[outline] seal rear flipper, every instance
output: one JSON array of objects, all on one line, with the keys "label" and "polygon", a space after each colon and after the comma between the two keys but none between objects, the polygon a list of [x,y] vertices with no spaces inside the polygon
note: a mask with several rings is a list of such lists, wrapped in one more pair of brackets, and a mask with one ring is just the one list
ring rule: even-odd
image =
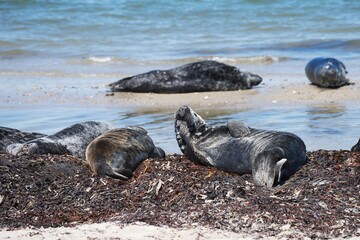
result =
[{"label": "seal rear flipper", "polygon": [[250,133],[250,129],[248,126],[241,122],[236,120],[230,120],[227,122],[227,126],[229,130],[231,136],[235,138],[240,138]]},{"label": "seal rear flipper", "polygon": [[164,158],[165,156],[165,152],[162,148],[158,147],[155,147],[154,152],[149,156],[152,158]]},{"label": "seal rear flipper", "polygon": [[118,168],[113,168],[107,164],[105,165],[98,165],[95,172],[99,175],[105,175],[109,177],[124,180],[128,180],[132,175],[132,171],[127,169],[126,170]]},{"label": "seal rear flipper", "polygon": [[284,151],[280,148],[275,148],[270,150],[266,150],[258,154],[255,158],[252,171],[253,178],[255,185],[262,186],[272,187],[278,183],[281,177],[281,171],[283,164],[287,161],[284,157],[285,155]]}]

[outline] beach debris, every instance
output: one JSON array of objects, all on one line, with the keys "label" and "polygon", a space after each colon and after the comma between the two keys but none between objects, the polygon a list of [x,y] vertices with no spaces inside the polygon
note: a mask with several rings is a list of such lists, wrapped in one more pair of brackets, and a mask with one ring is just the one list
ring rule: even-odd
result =
[{"label": "beach debris", "polygon": [[263,236],[277,236],[284,231],[291,231],[287,237],[296,239],[311,238],[338,238],[359,237],[360,213],[360,200],[358,196],[360,189],[360,153],[347,151],[330,151],[320,150],[307,153],[308,162],[290,179],[284,185],[271,189],[253,186],[251,175],[239,175],[225,172],[209,167],[196,165],[182,155],[169,155],[164,159],[148,159],[141,163],[134,173],[132,178],[126,181],[92,175],[90,168],[82,160],[71,155],[62,156],[58,155],[14,156],[7,154],[0,154],[0,227],[9,229],[31,227],[48,227],[69,226],[75,224],[100,222],[108,220],[117,220],[125,223],[144,222],[151,225],[177,227],[188,227],[201,226],[237,232],[259,233]]}]

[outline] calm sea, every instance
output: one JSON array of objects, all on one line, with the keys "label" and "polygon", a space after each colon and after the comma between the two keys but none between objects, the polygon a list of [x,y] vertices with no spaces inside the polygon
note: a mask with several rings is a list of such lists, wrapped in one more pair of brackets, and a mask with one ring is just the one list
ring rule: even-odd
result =
[{"label": "calm sea", "polygon": [[[275,1],[255,0],[201,0],[168,1],[162,0],[113,0],[0,0],[0,83],[12,81],[14,86],[21,85],[25,79],[36,82],[38,78],[55,78],[59,81],[72,79],[105,78],[109,83],[129,74],[136,74],[148,70],[171,67],[203,59],[217,60],[259,73],[265,78],[267,73],[275,72],[281,75],[291,75],[304,76],[304,66],[312,57],[327,56],[339,58],[347,65],[350,79],[359,79],[360,73],[359,61],[360,57],[360,1],[350,0]],[[254,127],[279,128],[297,133],[306,140],[310,149],[325,148],[347,148],[358,140],[360,125],[356,119],[360,119],[359,107],[350,108],[339,106],[340,111],[326,108],[279,109],[269,111],[253,110],[240,113],[225,111],[213,119],[220,122],[230,118],[241,118]],[[177,149],[173,141],[168,139],[167,132],[173,133],[171,121],[166,116],[173,116],[165,112],[153,115],[136,112],[119,110],[114,116],[114,110],[99,109],[79,111],[76,115],[72,109],[45,109],[34,110],[0,109],[0,125],[49,133],[74,122],[99,118],[99,110],[105,120],[115,121],[116,125],[128,125],[133,123],[147,127],[154,136],[157,132],[161,135],[153,137],[167,149]],[[278,125],[272,124],[276,118]]]}]

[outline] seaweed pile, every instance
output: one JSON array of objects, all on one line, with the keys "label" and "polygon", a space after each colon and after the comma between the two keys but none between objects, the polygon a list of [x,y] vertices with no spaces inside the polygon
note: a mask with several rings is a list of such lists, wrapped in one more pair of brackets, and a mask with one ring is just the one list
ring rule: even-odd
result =
[{"label": "seaweed pile", "polygon": [[164,159],[149,159],[141,163],[130,180],[124,181],[93,175],[85,162],[72,156],[43,155],[35,156],[13,156],[0,153],[0,227],[10,229],[29,227],[47,227],[70,226],[75,224],[117,220],[125,224],[139,221],[158,226],[183,227],[201,226],[237,232],[258,233],[269,236],[275,236],[281,231],[290,229],[304,234],[309,237],[318,238],[360,236],[360,153],[345,151],[330,151],[321,150],[307,153],[309,162],[289,180],[283,185],[270,189],[253,186],[251,175],[238,175],[224,172],[211,167],[195,165],[182,155],[169,155]]}]

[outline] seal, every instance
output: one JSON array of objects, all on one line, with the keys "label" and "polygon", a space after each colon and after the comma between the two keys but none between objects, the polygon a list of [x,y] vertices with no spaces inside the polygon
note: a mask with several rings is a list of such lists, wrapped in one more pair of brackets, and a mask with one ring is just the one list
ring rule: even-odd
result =
[{"label": "seal", "polygon": [[151,138],[147,135],[147,131],[143,128],[139,127],[128,127],[126,128],[113,129],[99,136],[92,141],[90,143],[86,149],[86,160],[90,166],[91,170],[96,174],[103,175],[124,180],[128,180],[132,175],[133,172],[141,162],[149,158],[165,158],[165,152],[160,148],[155,146]]},{"label": "seal", "polygon": [[14,155],[33,154],[60,154],[58,155],[67,154],[71,154],[78,157],[83,158],[85,157],[85,151],[88,144],[95,138],[101,134],[113,128],[110,124],[101,122],[88,121],[86,122],[75,124],[60,131],[52,135],[45,136],[22,143],[17,143],[11,144],[7,146],[6,151]]},{"label": "seal", "polygon": [[110,84],[109,85],[112,91],[141,92],[168,93],[182,93],[193,92],[216,91],[226,91],[244,89],[250,89],[254,86],[258,85],[263,80],[260,76],[247,72],[242,72],[235,67],[214,61],[207,60],[209,61],[203,61],[191,63],[182,66],[167,70],[156,70],[122,79]]},{"label": "seal", "polygon": [[354,145],[351,149],[352,152],[360,152],[360,137],[357,143],[357,144]]},{"label": "seal", "polygon": [[239,121],[232,120],[228,121],[227,125],[217,126],[210,126],[195,112],[189,106],[181,106],[175,114],[175,131],[178,144],[182,152],[192,161],[199,164],[215,167],[222,170],[239,174],[252,174],[255,185],[271,187],[283,183],[288,179],[307,162],[305,144],[299,137],[292,133],[277,131],[270,131],[251,128]]},{"label": "seal", "polygon": [[0,152],[6,152],[6,147],[12,144],[17,143],[22,143],[46,136],[45,134],[34,132],[24,132],[17,129],[10,128],[4,127],[0,127]]},{"label": "seal", "polygon": [[338,88],[349,84],[349,79],[346,78],[347,71],[345,65],[340,61],[334,58],[316,58],[308,62],[305,68],[305,72],[307,77],[311,83],[319,87],[326,88]]}]

